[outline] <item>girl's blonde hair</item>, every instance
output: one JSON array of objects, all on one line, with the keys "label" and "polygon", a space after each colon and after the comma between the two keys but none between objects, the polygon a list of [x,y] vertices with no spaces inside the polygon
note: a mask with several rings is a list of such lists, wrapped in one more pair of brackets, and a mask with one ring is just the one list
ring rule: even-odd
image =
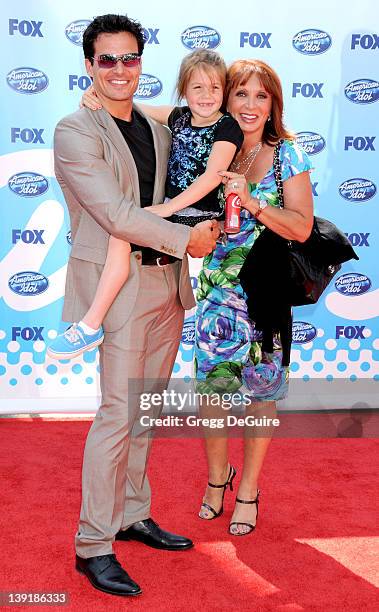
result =
[{"label": "girl's blonde hair", "polygon": [[275,144],[281,139],[295,140],[295,134],[288,130],[285,126],[283,120],[283,96],[281,83],[278,75],[269,65],[262,61],[254,59],[252,60],[236,60],[229,68],[227,74],[227,81],[224,94],[225,107],[231,92],[237,88],[245,86],[251,76],[256,75],[264,89],[271,95],[272,101],[271,118],[265,125],[263,135],[263,141],[271,145]]},{"label": "girl's blonde hair", "polygon": [[201,49],[193,52],[184,57],[180,66],[177,84],[176,86],[177,96],[179,102],[185,97],[185,93],[190,79],[193,72],[196,68],[200,68],[208,75],[211,80],[214,78],[214,73],[216,72],[219,79],[220,79],[223,91],[225,90],[227,69],[224,61],[218,53],[212,50],[205,49]]}]

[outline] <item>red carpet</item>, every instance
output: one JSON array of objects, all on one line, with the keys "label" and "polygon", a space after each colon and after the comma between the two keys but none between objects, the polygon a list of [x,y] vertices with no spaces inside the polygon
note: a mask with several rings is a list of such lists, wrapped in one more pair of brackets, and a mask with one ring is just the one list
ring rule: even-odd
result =
[{"label": "red carpet", "polygon": [[[205,460],[200,440],[155,440],[149,473],[153,490],[153,515],[163,526],[190,536],[196,543],[195,549],[181,553],[155,551],[137,543],[116,543],[115,552],[133,578],[141,584],[144,592],[139,598],[123,599],[97,592],[73,567],[73,539],[79,511],[81,457],[89,422],[56,422],[8,420],[0,419],[2,442],[1,455],[2,473],[0,529],[2,534],[0,591],[69,592],[70,604],[64,607],[33,607],[39,609],[91,611],[128,609],[150,611],[168,610],[173,611],[286,610],[337,611],[377,610],[374,565],[375,525],[377,493],[374,477],[378,445],[375,440],[351,439],[307,440],[275,440],[270,447],[261,481],[261,501],[258,527],[252,536],[238,538],[227,535],[227,527],[232,508],[232,496],[227,493],[224,516],[212,522],[201,521],[196,515],[206,480]],[[233,462],[239,467],[241,458],[241,441],[234,439],[231,444]]]}]

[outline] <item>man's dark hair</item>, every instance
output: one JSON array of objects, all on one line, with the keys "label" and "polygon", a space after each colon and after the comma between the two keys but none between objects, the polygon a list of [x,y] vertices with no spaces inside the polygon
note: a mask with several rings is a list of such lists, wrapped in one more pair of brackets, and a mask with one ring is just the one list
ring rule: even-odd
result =
[{"label": "man's dark hair", "polygon": [[136,38],[138,46],[138,53],[142,54],[145,42],[143,34],[143,29],[140,23],[127,17],[126,15],[108,14],[107,15],[97,16],[89,25],[83,33],[83,49],[85,58],[90,60],[93,63],[92,57],[94,56],[94,44],[99,35],[105,33],[113,34],[123,32],[127,32],[131,34]]}]

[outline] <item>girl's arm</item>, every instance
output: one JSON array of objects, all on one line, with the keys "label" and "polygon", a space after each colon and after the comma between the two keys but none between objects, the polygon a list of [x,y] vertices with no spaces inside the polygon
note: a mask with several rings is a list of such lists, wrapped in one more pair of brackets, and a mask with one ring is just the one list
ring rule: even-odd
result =
[{"label": "girl's arm", "polygon": [[[155,106],[143,104],[138,105],[144,113],[154,120],[164,125],[168,125],[168,118],[174,107],[169,105],[163,106]],[[98,110],[102,108],[102,105],[92,84],[84,93],[80,102],[80,107],[86,107],[92,110]]]},{"label": "girl's arm", "polygon": [[235,144],[225,141],[216,141],[212,147],[208,160],[205,172],[194,181],[187,189],[167,203],[145,208],[145,209],[155,213],[162,217],[166,217],[195,203],[205,196],[220,184],[222,179],[219,173],[220,169],[227,167],[231,164],[237,148]]},{"label": "girl's arm", "polygon": [[138,107],[148,116],[152,119],[163,125],[168,125],[168,118],[172,111],[174,107],[169,105],[155,106],[144,104],[139,104],[138,102]]}]

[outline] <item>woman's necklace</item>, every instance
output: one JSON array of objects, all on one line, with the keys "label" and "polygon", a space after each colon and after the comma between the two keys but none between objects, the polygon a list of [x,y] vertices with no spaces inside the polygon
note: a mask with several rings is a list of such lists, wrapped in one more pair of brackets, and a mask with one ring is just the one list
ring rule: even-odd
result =
[{"label": "woman's necklace", "polygon": [[250,169],[258,154],[262,148],[262,142],[260,142],[251,149],[249,151],[247,155],[239,161],[232,164],[233,171],[238,172],[246,165],[246,167],[242,174],[247,175]]}]

